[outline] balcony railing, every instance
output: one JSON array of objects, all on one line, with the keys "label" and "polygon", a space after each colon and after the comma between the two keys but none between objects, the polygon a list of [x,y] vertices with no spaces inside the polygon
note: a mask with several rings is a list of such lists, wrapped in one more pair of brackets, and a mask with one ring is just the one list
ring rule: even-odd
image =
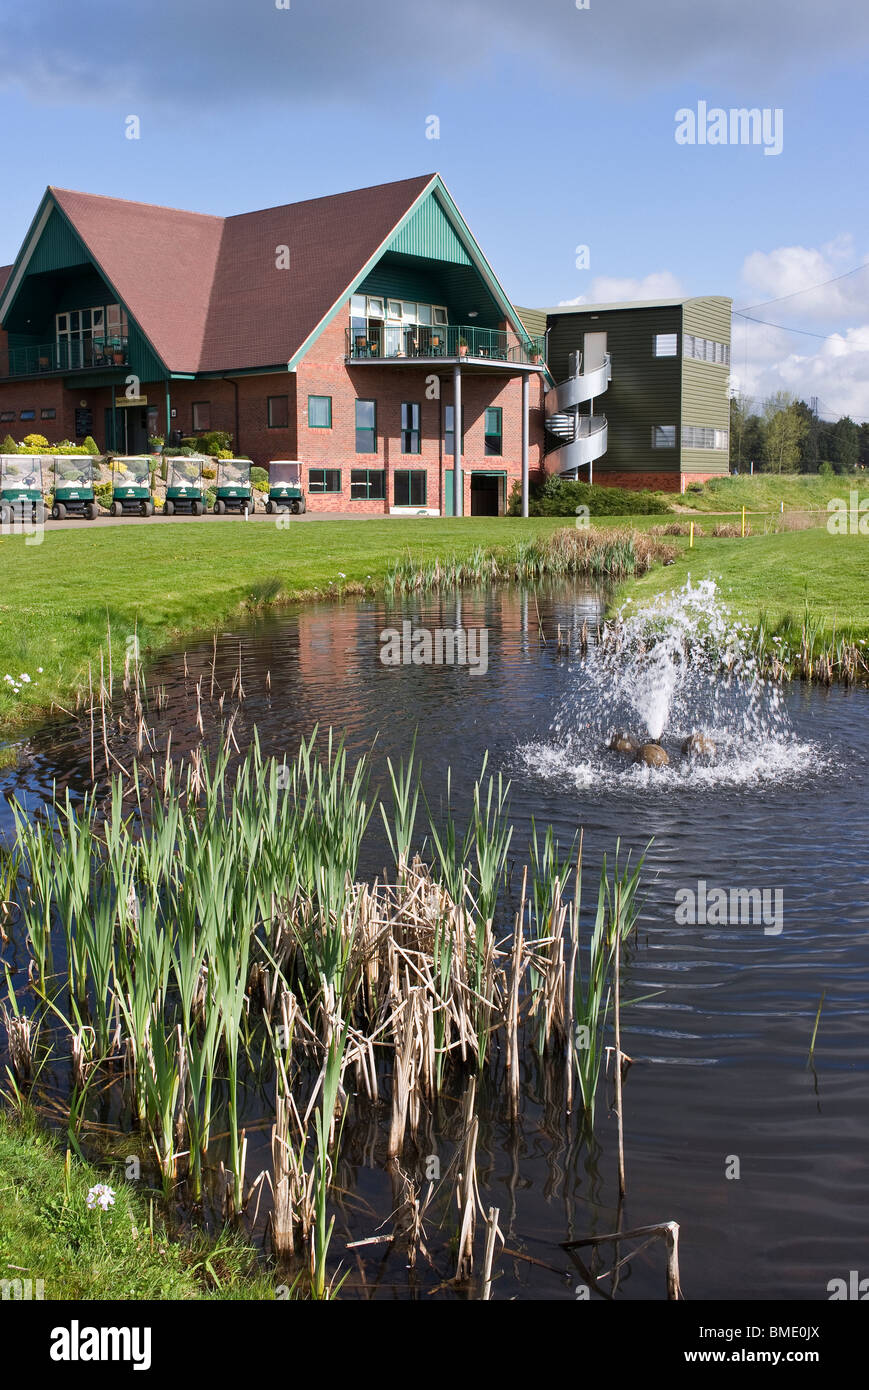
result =
[{"label": "balcony railing", "polygon": [[543,365],[545,340],[541,337],[523,340],[515,333],[480,327],[460,325],[404,325],[369,326],[365,331],[350,327],[346,333],[346,360],[449,359],[467,359],[474,362],[487,361],[504,364]]},{"label": "balcony railing", "polygon": [[5,374],[9,377],[56,374],[126,365],[128,361],[128,339],[124,337],[61,340],[48,344],[11,348],[8,353],[8,368]]}]

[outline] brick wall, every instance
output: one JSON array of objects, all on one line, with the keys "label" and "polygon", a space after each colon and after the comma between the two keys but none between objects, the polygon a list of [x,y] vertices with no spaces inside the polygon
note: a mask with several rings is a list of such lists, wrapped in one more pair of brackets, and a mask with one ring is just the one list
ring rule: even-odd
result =
[{"label": "brick wall", "polygon": [[[52,443],[74,438],[75,411],[80,395],[64,391],[61,378],[26,382],[0,382],[0,414],[14,412],[14,421],[0,421],[0,442],[8,434],[18,443],[29,433],[40,433]],[[25,421],[20,420],[21,410],[35,410],[35,420]],[[42,420],[41,415],[42,409],[54,409],[57,415],[51,420]]]}]

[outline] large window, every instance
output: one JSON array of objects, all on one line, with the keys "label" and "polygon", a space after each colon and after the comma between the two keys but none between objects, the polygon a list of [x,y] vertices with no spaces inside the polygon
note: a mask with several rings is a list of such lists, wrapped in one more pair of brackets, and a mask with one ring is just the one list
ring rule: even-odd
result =
[{"label": "large window", "polygon": [[59,365],[78,366],[99,363],[105,358],[111,359],[112,351],[123,348],[128,332],[127,314],[118,303],[66,311],[56,315],[56,335]]},{"label": "large window", "polygon": [[485,456],[500,456],[502,452],[502,408],[487,408],[485,412]]},{"label": "large window", "polygon": [[310,468],[308,476],[309,491],[321,493],[341,493],[341,469]]},{"label": "large window", "polygon": [[[455,457],[455,407],[452,405],[444,405],[444,451],[447,456]],[[464,433],[462,437],[463,453],[464,451]]]},{"label": "large window", "polygon": [[674,333],[654,335],[654,357],[673,357],[677,356],[678,344],[678,335]]},{"label": "large window", "polygon": [[271,396],[267,398],[267,411],[268,429],[287,429],[289,422],[289,398],[285,395],[280,396]]},{"label": "large window", "polygon": [[730,366],[730,345],[692,335],[684,334],[684,357],[713,363]]},{"label": "large window", "polygon": [[211,422],[210,402],[194,402],[192,408],[192,426],[194,432],[208,431],[211,427]]},{"label": "large window", "polygon": [[652,449],[670,449],[676,447],[676,425],[656,425],[652,427]]},{"label": "large window", "polygon": [[406,454],[419,454],[421,450],[421,431],[420,424],[421,408],[418,403],[410,403],[404,402],[401,407],[401,453]]},{"label": "large window", "polygon": [[708,449],[713,450],[729,450],[729,430],[706,426],[682,425],[682,448]]},{"label": "large window", "polygon": [[308,424],[310,428],[332,428],[332,396],[322,396],[308,395]]},{"label": "large window", "polygon": [[427,497],[427,475],[424,469],[396,470],[394,474],[394,506],[425,506]]},{"label": "large window", "polygon": [[351,474],[351,500],[385,500],[385,470],[352,469]]},{"label": "large window", "polygon": [[356,452],[360,454],[377,453],[376,424],[376,402],[372,400],[357,400],[355,410],[356,434]]}]

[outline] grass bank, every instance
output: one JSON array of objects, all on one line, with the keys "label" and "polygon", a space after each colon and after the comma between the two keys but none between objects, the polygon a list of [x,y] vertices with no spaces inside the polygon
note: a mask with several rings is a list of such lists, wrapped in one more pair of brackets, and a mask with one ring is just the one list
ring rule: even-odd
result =
[{"label": "grass bank", "polygon": [[[274,1281],[255,1267],[254,1252],[227,1235],[213,1243],[202,1237],[188,1242],[169,1239],[160,1222],[152,1219],[148,1202],[124,1181],[66,1154],[39,1124],[33,1112],[26,1110],[19,1116],[0,1109],[0,1281],[32,1280],[31,1291],[47,1300],[118,1300],[273,1299]],[[115,1190],[115,1204],[106,1211],[87,1209],[87,1192],[98,1183],[107,1183]]]},{"label": "grass bank", "polygon": [[850,491],[856,488],[861,499],[869,497],[869,482],[864,474],[835,476],[788,474],[744,474],[713,479],[696,491],[690,488],[678,500],[679,505],[700,512],[738,511],[744,506],[751,512],[779,512],[783,502],[785,511],[814,510],[826,513],[828,501],[835,498],[848,499]]}]

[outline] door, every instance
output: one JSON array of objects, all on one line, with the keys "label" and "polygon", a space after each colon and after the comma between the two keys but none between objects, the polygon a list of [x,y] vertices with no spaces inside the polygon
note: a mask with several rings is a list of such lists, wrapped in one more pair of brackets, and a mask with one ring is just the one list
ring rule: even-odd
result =
[{"label": "door", "polygon": [[607,350],[607,332],[586,332],[584,336],[583,355],[583,374],[588,373],[603,365]]},{"label": "door", "polygon": [[485,472],[476,470],[471,473],[470,491],[471,495],[471,516],[497,516],[503,514],[503,495],[507,474],[500,472]]},{"label": "door", "polygon": [[444,472],[444,516],[455,516],[454,487],[454,469],[446,469]]}]

